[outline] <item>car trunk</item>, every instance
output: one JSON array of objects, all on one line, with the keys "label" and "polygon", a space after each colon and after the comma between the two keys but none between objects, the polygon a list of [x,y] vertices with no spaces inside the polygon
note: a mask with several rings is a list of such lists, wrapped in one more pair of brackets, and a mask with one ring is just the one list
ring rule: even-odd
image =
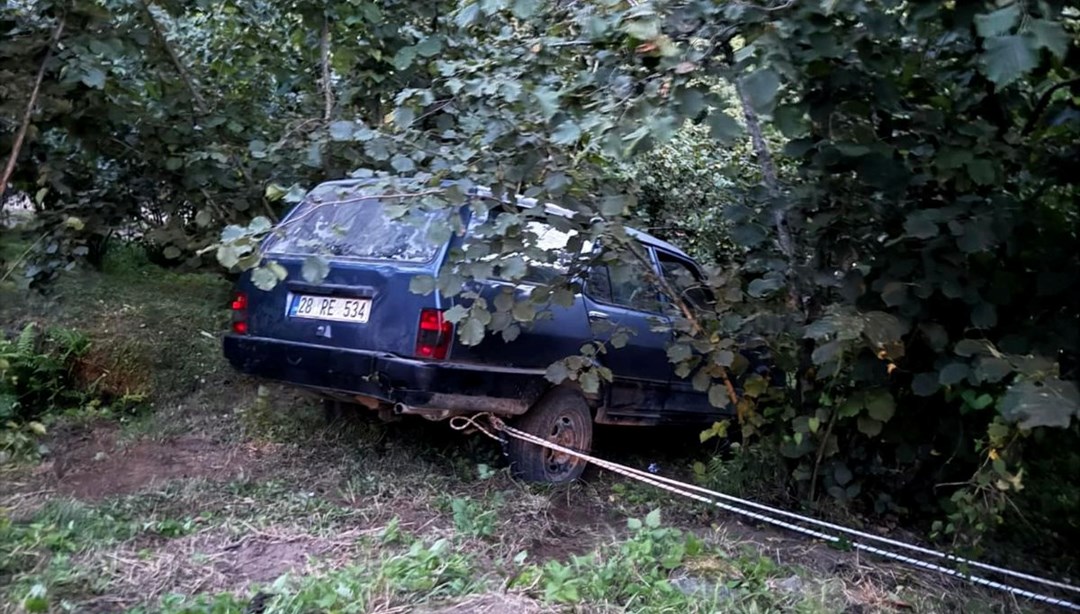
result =
[{"label": "car trunk", "polygon": [[[281,223],[279,234],[264,245],[264,260],[278,262],[289,272],[286,281],[267,291],[258,290],[246,274],[239,287],[248,295],[247,318],[249,335],[335,348],[375,351],[407,356],[415,355],[422,309],[439,307],[437,294],[421,295],[410,292],[410,280],[419,275],[435,275],[447,248],[444,242],[431,240],[432,229],[443,212],[409,212],[400,219],[391,219],[381,201],[357,197],[355,186],[348,191],[316,190]],[[305,281],[303,266],[317,255],[330,265],[326,279],[317,283]]]}]

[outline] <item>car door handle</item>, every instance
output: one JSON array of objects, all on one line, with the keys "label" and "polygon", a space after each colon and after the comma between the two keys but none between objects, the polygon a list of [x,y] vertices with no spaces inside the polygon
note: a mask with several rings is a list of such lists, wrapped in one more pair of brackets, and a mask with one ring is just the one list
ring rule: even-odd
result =
[{"label": "car door handle", "polygon": [[609,319],[609,315],[606,313],[598,311],[589,311],[587,316],[591,319],[596,320],[605,320]]}]

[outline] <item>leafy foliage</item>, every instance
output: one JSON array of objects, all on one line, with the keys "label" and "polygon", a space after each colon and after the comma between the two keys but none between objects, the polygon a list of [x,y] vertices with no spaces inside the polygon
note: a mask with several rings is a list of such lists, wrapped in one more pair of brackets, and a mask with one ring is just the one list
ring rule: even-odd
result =
[{"label": "leafy foliage", "polygon": [[[576,273],[598,260],[627,276],[640,256],[624,229],[636,219],[678,218],[673,232],[710,260],[738,256],[709,273],[717,308],[675,317],[671,361],[719,406],[733,403],[745,436],[775,438],[804,497],[829,496],[881,512],[979,504],[971,488],[1017,493],[1032,433],[1072,424],[1077,413],[1077,191],[1073,162],[1079,157],[1077,11],[1064,2],[881,3],[868,0],[778,4],[730,3],[347,2],[269,4],[235,0],[222,4],[35,3],[3,9],[5,88],[24,94],[60,19],[66,20],[14,184],[34,197],[48,231],[31,277],[44,276],[80,254],[93,257],[112,234],[136,226],[163,259],[176,262],[212,252],[232,271],[251,270],[261,288],[280,282],[284,268],[262,260],[257,248],[283,203],[295,202],[317,177],[364,176],[399,211],[456,207],[475,184],[492,186],[492,197],[471,200],[478,242],[454,254],[436,277],[414,279],[413,290],[463,299],[454,317],[461,342],[474,345],[491,333],[512,341],[524,326],[573,297]],[[539,219],[576,234],[567,252],[599,240],[604,252],[578,258],[529,294],[487,301],[469,288],[472,279],[522,279],[525,257],[551,265],[562,252],[543,248],[529,224]],[[608,377],[602,357],[626,332],[617,330],[549,369],[548,377],[598,391]],[[779,394],[733,350],[758,337],[790,376]],[[517,194],[563,205],[573,217],[552,216],[517,202]],[[326,275],[327,260],[316,254],[303,264],[304,277],[317,281]],[[5,96],[4,125],[16,125],[23,96]],[[935,501],[933,484],[966,484],[953,501]],[[445,238],[462,229],[453,217],[432,236]],[[682,205],[657,207],[661,195]]]},{"label": "leafy foliage", "polygon": [[34,324],[28,325],[13,339],[0,338],[0,429],[0,461],[36,449],[35,441],[46,433],[46,427],[40,420],[48,413],[80,405],[87,400],[85,393],[77,383],[74,374],[76,360],[88,349],[88,340],[77,333],[57,329],[44,335]]}]

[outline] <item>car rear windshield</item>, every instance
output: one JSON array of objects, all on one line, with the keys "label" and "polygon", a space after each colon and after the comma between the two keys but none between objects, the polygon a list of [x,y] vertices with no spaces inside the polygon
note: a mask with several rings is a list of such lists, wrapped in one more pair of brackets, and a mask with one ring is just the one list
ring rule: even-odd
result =
[{"label": "car rear windshield", "polygon": [[316,189],[305,200],[281,225],[279,230],[266,246],[267,253],[287,255],[324,255],[341,259],[406,261],[411,262],[427,262],[436,257],[442,242],[432,239],[432,231],[433,225],[446,223],[449,215],[444,211],[432,211],[410,206],[400,198],[390,200],[367,198],[357,191],[345,192],[339,189]]}]

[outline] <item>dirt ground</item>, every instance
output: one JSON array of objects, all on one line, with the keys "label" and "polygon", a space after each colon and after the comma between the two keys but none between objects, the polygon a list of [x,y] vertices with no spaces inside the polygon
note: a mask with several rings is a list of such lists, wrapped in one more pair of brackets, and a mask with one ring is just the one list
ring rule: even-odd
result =
[{"label": "dirt ground", "polygon": [[[76,566],[96,569],[109,588],[80,602],[81,611],[114,612],[176,592],[188,594],[238,592],[269,583],[286,574],[304,576],[342,567],[368,555],[360,541],[386,531],[389,522],[418,535],[452,536],[455,525],[434,502],[440,494],[423,485],[424,463],[406,469],[420,472],[420,480],[393,472],[400,482],[379,485],[347,474],[335,461],[356,441],[331,440],[306,446],[256,439],[238,441],[212,434],[190,433],[166,438],[132,437],[112,422],[63,427],[52,434],[48,447],[58,451],[43,463],[7,478],[0,490],[0,503],[15,519],[32,517],[51,501],[71,500],[88,505],[175,489],[151,508],[153,512],[181,508],[190,514],[237,505],[234,497],[221,499],[221,490],[234,483],[259,484],[270,480],[306,490],[305,497],[325,499],[343,507],[346,522],[315,530],[322,522],[286,513],[284,518],[264,519],[255,511],[227,512],[223,521],[199,523],[181,537],[142,536],[109,547],[87,549],[74,557]],[[839,578],[847,612],[963,610],[916,607],[897,590],[909,585],[936,592],[943,598],[964,585],[827,548],[798,538],[684,505],[671,514],[681,527],[734,549],[748,546],[779,566],[797,565],[811,574]],[[537,494],[519,485],[502,509],[504,534],[495,550],[527,553],[534,562],[567,561],[624,537],[628,509],[643,505],[611,493],[614,477],[594,471],[587,474],[587,484]],[[494,592],[447,604],[418,606],[414,611],[432,613],[560,611],[523,594]],[[386,481],[386,465],[415,454],[416,440],[400,427],[360,443],[371,450],[392,448],[379,465],[377,479]],[[419,442],[435,448],[453,444],[454,433],[439,434],[422,427]],[[804,582],[797,576],[769,579],[768,591],[800,590]],[[684,569],[672,579],[694,589],[697,576],[717,573],[717,569]],[[483,499],[489,485],[457,484],[455,495]],[[995,609],[1013,612],[1020,605],[1000,598]],[[184,493],[184,485],[197,485],[199,492]],[[360,479],[364,486],[341,488]]]}]

